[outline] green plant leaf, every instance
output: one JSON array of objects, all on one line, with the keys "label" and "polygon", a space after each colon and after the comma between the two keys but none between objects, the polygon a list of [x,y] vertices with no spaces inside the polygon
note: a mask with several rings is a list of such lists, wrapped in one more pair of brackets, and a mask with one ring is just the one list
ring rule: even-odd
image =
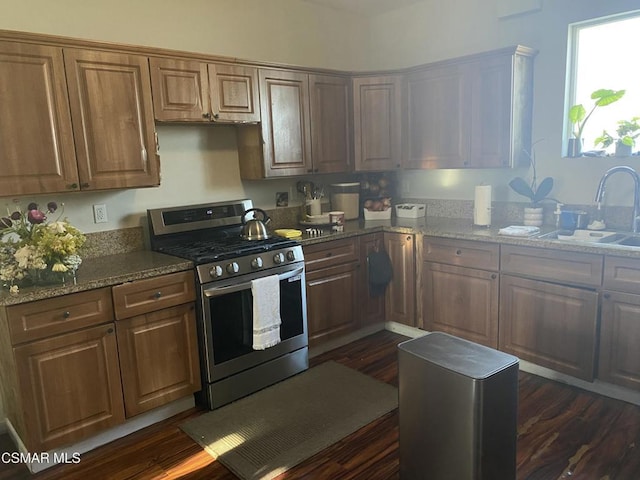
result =
[{"label": "green plant leaf", "polygon": [[591,94],[591,98],[596,100],[596,105],[601,106],[605,106],[613,103],[617,101],[624,96],[626,90],[620,90],[616,91],[608,89],[600,89],[595,91]]},{"label": "green plant leaf", "polygon": [[576,124],[582,121],[586,115],[586,111],[582,104],[575,105],[569,110],[568,117],[572,124]]},{"label": "green plant leaf", "polygon": [[547,197],[551,191],[554,183],[553,178],[547,176],[540,184],[537,190],[534,194],[532,200],[533,203],[537,203]]},{"label": "green plant leaf", "polygon": [[528,183],[524,179],[520,177],[516,177],[510,181],[509,185],[515,192],[528,198],[533,201],[535,195]]}]

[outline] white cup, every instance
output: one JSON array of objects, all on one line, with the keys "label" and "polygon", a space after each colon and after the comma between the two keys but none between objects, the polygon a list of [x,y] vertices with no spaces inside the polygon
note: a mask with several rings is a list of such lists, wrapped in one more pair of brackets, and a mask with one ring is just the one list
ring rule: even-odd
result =
[{"label": "white cup", "polygon": [[329,214],[330,222],[332,225],[332,230],[337,231],[343,231],[344,229],[345,213],[342,211],[330,211]]},{"label": "white cup", "polygon": [[317,199],[310,199],[306,200],[307,210],[309,215],[314,216],[321,215],[321,199],[319,198]]}]

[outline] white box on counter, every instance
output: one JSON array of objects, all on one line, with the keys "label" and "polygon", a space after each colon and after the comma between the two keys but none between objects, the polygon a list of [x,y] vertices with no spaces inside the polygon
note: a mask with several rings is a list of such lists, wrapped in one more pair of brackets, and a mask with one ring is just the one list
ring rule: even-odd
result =
[{"label": "white box on counter", "polygon": [[396,216],[400,218],[418,218],[425,217],[426,213],[426,204],[415,204],[405,203],[403,204],[398,204],[395,206],[396,212]]}]

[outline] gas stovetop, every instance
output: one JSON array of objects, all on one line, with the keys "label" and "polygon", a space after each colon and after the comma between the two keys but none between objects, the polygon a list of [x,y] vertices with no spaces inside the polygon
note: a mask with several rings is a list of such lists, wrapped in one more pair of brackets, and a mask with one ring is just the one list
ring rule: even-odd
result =
[{"label": "gas stovetop", "polygon": [[157,251],[187,259],[199,264],[221,261],[249,255],[257,254],[274,250],[298,245],[298,242],[280,237],[272,237],[264,240],[247,240],[240,238],[225,238],[197,241],[190,243],[158,247]]},{"label": "gas stovetop", "polygon": [[236,200],[236,201],[154,209],[147,211],[151,249],[159,252],[184,258],[195,263],[200,283],[216,281],[251,273],[256,274],[260,273],[269,274],[267,270],[304,261],[302,249],[298,241],[276,236],[261,240],[248,240],[241,237],[243,214],[253,206],[251,200]]}]

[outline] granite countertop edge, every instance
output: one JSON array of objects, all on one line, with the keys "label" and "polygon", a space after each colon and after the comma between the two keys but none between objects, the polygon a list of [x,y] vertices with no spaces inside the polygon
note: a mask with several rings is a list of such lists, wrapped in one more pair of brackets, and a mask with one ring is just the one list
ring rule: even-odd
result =
[{"label": "granite countertop edge", "polygon": [[132,281],[193,269],[193,263],[180,258],[146,250],[85,259],[78,270],[76,283],[68,283],[64,285],[52,285],[21,288],[18,294],[12,294],[4,289],[0,291],[0,306],[7,306],[56,297],[72,293],[116,285]]},{"label": "granite countertop edge", "polygon": [[[440,217],[429,217],[418,219],[399,219],[394,217],[390,220],[365,221],[361,220],[346,221],[343,232],[325,232],[320,236],[310,236],[305,232],[299,242],[304,246],[315,245],[338,239],[354,237],[369,233],[384,232],[393,232],[462,240],[481,241],[510,245],[553,249],[596,254],[640,258],[640,248],[629,247],[607,244],[581,244],[531,237],[515,237],[498,234],[501,226],[481,227],[475,226],[467,219]],[[45,299],[88,290],[116,285],[136,280],[192,269],[194,265],[190,261],[156,252],[145,250],[91,258],[84,260],[78,271],[76,284],[22,288],[20,293],[14,295],[5,290],[0,290],[0,306],[7,306]],[[553,231],[555,227],[542,227],[541,234]]]}]

